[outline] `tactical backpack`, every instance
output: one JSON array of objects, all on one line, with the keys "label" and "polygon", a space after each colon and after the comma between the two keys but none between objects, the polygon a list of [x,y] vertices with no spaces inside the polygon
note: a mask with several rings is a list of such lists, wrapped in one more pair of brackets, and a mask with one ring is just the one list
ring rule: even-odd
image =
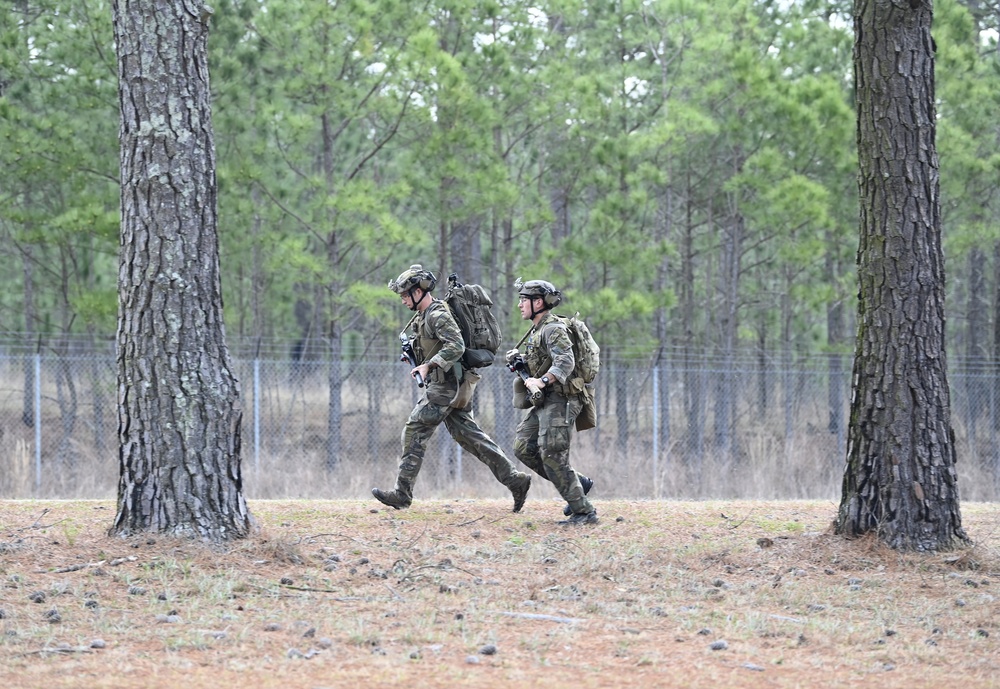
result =
[{"label": "tactical backpack", "polygon": [[586,385],[592,383],[598,374],[600,366],[600,349],[585,322],[579,318],[579,312],[572,317],[559,317],[567,326],[572,340],[575,363],[573,377],[580,377]]},{"label": "tactical backpack", "polygon": [[457,274],[453,273],[448,278],[449,290],[443,299],[451,309],[462,335],[466,349],[461,359],[462,365],[466,368],[473,369],[492,365],[497,351],[502,341],[502,333],[498,322],[492,311],[493,302],[484,287],[474,284],[470,285],[459,283]]},{"label": "tactical backpack", "polygon": [[[577,432],[597,427],[597,411],[593,381],[599,372],[600,364],[600,349],[585,322],[579,318],[578,312],[572,318],[555,314],[555,318],[566,327],[570,336],[575,363],[573,371],[564,384],[570,394],[580,394],[584,405],[574,421]],[[515,347],[515,352],[532,332],[533,328],[528,330]],[[517,389],[515,384],[514,408],[529,408],[519,405]],[[520,378],[514,380],[520,383]]]},{"label": "tactical backpack", "polygon": [[568,329],[572,342],[572,348],[575,361],[574,369],[571,377],[567,382],[571,389],[578,390],[582,397],[583,406],[575,421],[575,427],[578,432],[597,427],[597,409],[595,399],[595,389],[592,384],[598,373],[600,366],[600,349],[585,322],[579,318],[579,312],[572,317],[556,316]]}]

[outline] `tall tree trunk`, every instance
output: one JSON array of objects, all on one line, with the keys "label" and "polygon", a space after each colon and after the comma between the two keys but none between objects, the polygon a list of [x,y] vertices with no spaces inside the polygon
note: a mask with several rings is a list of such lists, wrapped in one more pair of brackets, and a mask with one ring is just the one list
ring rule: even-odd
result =
[{"label": "tall tree trunk", "polygon": [[[672,359],[669,353],[668,315],[666,307],[660,305],[656,310],[654,317],[655,335],[658,345],[654,366],[654,373],[657,377],[655,389],[659,397],[655,401],[659,414],[656,426],[657,437],[656,442],[660,455],[669,462],[671,434],[670,397],[670,367]],[[657,241],[665,246],[670,239],[673,216],[673,189],[668,186],[663,191],[659,209],[659,221],[657,227]],[[663,293],[667,288],[670,269],[670,255],[665,253],[657,269],[655,288],[658,293]],[[659,456],[655,460],[662,476],[665,466],[659,464]],[[655,476],[654,488],[660,487],[659,476]]]},{"label": "tall tree trunk", "polygon": [[328,436],[325,449],[324,467],[327,472],[333,472],[340,464],[342,453],[342,435],[343,407],[342,403],[343,387],[342,362],[341,358],[342,348],[342,333],[340,328],[335,322],[330,325],[329,340],[329,351],[328,376],[329,396],[327,413]]},{"label": "tall tree trunk", "polygon": [[990,372],[990,449],[990,464],[995,486],[1000,488],[1000,241],[994,244],[993,256],[994,268],[994,285],[992,310],[993,314],[993,330]]},{"label": "tall tree trunk", "polygon": [[562,241],[570,235],[570,215],[569,190],[562,184],[557,182],[549,192],[553,220],[551,226],[552,245],[557,248]]},{"label": "tall tree trunk", "polygon": [[[500,223],[498,240],[499,249],[494,258],[497,263],[497,279],[501,274],[506,281],[502,288],[497,283],[497,289],[491,293],[495,303],[499,305],[501,314],[511,313],[514,309],[513,303],[509,304],[503,302],[502,297],[515,296],[512,287],[515,256],[513,250],[513,238],[514,222],[510,216],[505,216]],[[520,418],[516,410],[511,409],[511,376],[503,374],[501,369],[501,383],[491,386],[493,390],[494,408],[497,412],[494,431],[494,437],[501,447],[512,447],[514,438],[515,422],[501,422],[501,410],[505,410],[511,420]],[[518,321],[513,331],[504,333],[504,349],[515,344],[529,325],[523,321]]]},{"label": "tall tree trunk", "polygon": [[[340,252],[341,246],[341,236],[336,209],[329,209],[326,220],[331,230],[327,235],[325,250],[330,273],[329,283],[318,287],[316,302],[315,322],[324,326],[318,329],[327,335],[327,377],[329,393],[327,409],[327,437],[323,462],[324,469],[329,473],[336,470],[341,460],[342,450],[343,408],[342,400],[343,388],[342,361],[344,327],[337,297],[342,289],[340,277],[343,258]],[[325,111],[321,117],[321,130],[322,134],[320,163],[329,196],[333,199],[337,192],[334,164],[334,136],[329,114]]]},{"label": "tall tree trunk", "polygon": [[757,344],[756,350],[757,360],[757,377],[756,414],[757,418],[763,419],[767,416],[769,405],[769,387],[768,344],[767,337],[768,331],[767,314],[761,309],[758,313]]},{"label": "tall tree trunk", "polygon": [[442,291],[447,288],[447,276],[452,273],[457,273],[461,283],[482,284],[483,280],[481,239],[480,232],[481,218],[469,218],[453,225],[453,230],[451,234],[450,265],[442,265],[441,272],[438,276]]},{"label": "tall tree trunk", "polygon": [[850,536],[873,532],[892,548],[923,551],[947,549],[967,540],[961,525],[954,435],[952,427],[944,341],[944,271],[940,228],[939,171],[935,138],[934,62],[931,32],[932,0],[854,0],[855,38],[854,59],[857,99],[860,212],[858,333],[853,374],[853,390],[846,465],[836,531]]},{"label": "tall tree trunk", "polygon": [[[842,381],[843,379],[843,358],[839,351],[844,340],[843,301],[837,296],[834,301],[827,305],[827,345],[830,351],[827,370],[828,374],[827,386],[828,392],[828,431],[837,438],[838,457],[843,456],[847,446],[843,443],[844,431]],[[832,286],[837,284],[839,273],[836,260],[831,251],[827,252],[824,271],[827,283]],[[833,239],[828,237],[827,246],[834,246]]]},{"label": "tall tree trunk", "polygon": [[969,251],[968,264],[968,294],[966,342],[965,401],[964,411],[970,455],[969,460],[979,464],[979,441],[978,436],[979,420],[984,410],[988,393],[986,381],[987,343],[982,340],[982,334],[988,326],[985,271],[986,255],[979,249],[974,247]]},{"label": "tall tree trunk", "polygon": [[[619,359],[613,369],[615,373],[613,377],[615,382],[615,411],[617,435],[616,452],[621,460],[628,456],[630,431],[628,421],[631,416],[628,409],[630,384],[632,373],[631,366],[626,362]],[[609,359],[614,359],[612,355]]]},{"label": "tall tree trunk", "polygon": [[741,274],[741,259],[745,234],[745,221],[734,200],[731,214],[727,217],[722,239],[719,276],[719,291],[722,296],[722,303],[717,313],[719,337],[718,351],[721,373],[714,378],[714,449],[727,459],[731,458],[735,400],[735,376],[733,372],[738,321],[739,285]]},{"label": "tall tree trunk", "polygon": [[73,368],[67,355],[68,343],[64,338],[56,348],[56,399],[60,415],[60,433],[55,457],[58,468],[58,483],[62,486],[73,485],[76,481],[77,452],[74,441],[74,432],[78,416],[79,405],[77,389]]},{"label": "tall tree trunk", "polygon": [[119,285],[118,362],[120,469],[117,513],[111,533],[126,535],[149,531],[220,541],[247,536],[252,524],[242,489],[240,392],[224,337],[217,229],[217,191],[207,55],[208,20],[211,10],[201,2],[178,0],[116,0],[113,9],[119,72],[121,171],[121,243]]},{"label": "tall tree trunk", "polygon": [[787,265],[784,271],[784,283],[780,299],[781,317],[781,374],[784,425],[783,434],[783,455],[782,460],[791,470],[791,447],[793,442],[795,415],[798,408],[798,397],[795,391],[796,380],[801,380],[801,376],[792,376],[793,312],[790,295],[794,281],[793,270]]},{"label": "tall tree trunk", "polygon": [[56,398],[60,416],[60,432],[55,458],[58,469],[58,482],[63,485],[73,485],[76,481],[76,449],[73,436],[78,416],[78,395],[72,367],[69,362],[70,336],[73,321],[75,317],[69,301],[71,264],[77,264],[76,258],[71,255],[72,248],[64,247],[60,250],[59,292],[58,313],[60,317],[60,333],[59,342],[55,345],[56,361]]},{"label": "tall tree trunk", "polygon": [[[485,284],[488,288],[501,324],[508,322],[503,316],[511,307],[507,300],[509,289],[506,244],[513,223],[505,208],[494,207],[492,211],[490,221],[490,240],[489,263]],[[501,418],[501,410],[507,410],[510,405],[510,397],[505,391],[511,383],[503,368],[493,373],[493,379],[485,383],[489,393],[492,398],[494,411],[494,428],[491,434],[502,447],[511,447],[513,440],[514,424],[504,422]],[[495,126],[494,133],[495,150],[499,152],[502,148],[500,128]],[[505,327],[502,340],[507,343],[520,336],[515,332],[507,332]],[[504,283],[501,289],[501,282],[503,277]],[[503,352],[507,349],[501,345]]]},{"label": "tall tree trunk", "polygon": [[695,259],[692,184],[689,171],[686,177],[685,205],[686,213],[681,244],[681,282],[680,287],[681,339],[683,355],[683,389],[687,427],[687,442],[684,454],[687,462],[693,467],[695,475],[699,475],[701,463],[704,457],[704,387],[701,357],[695,357],[694,329],[695,325],[694,280],[694,263]]},{"label": "tall tree trunk", "polygon": [[92,432],[95,455],[102,461],[108,451],[106,444],[105,414],[109,405],[107,401],[106,371],[103,366],[106,352],[100,337],[94,330],[93,326],[89,326],[87,330],[91,355],[89,364],[90,374],[90,393],[92,397]]},{"label": "tall tree trunk", "polygon": [[[25,329],[25,336],[28,342],[34,342],[36,338],[37,316],[34,295],[34,261],[33,250],[31,244],[25,244],[21,252],[23,264],[23,282]],[[34,428],[35,423],[41,421],[35,419],[35,411],[34,392],[36,388],[34,362],[32,357],[25,356],[23,371],[24,377],[22,415],[22,423],[29,428]]]},{"label": "tall tree trunk", "polygon": [[[441,211],[442,214],[438,222],[438,228],[439,234],[438,241],[439,245],[438,250],[438,266],[423,266],[427,269],[430,270],[440,278],[442,270],[445,270],[450,260],[450,254],[449,250],[450,242],[450,224],[444,216],[444,204],[441,204]],[[442,186],[442,201],[444,197],[444,190]]]}]

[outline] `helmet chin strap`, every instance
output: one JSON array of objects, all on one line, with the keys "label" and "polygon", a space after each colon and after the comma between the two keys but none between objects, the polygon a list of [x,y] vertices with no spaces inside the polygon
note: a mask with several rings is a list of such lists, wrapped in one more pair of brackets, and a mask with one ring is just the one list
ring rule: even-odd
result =
[{"label": "helmet chin strap", "polygon": [[548,309],[545,305],[544,297],[542,298],[543,304],[543,308],[539,311],[535,312],[534,301],[537,297],[532,297],[530,302],[531,304],[531,315],[530,320],[532,320],[539,314],[543,313]]},{"label": "helmet chin strap", "polygon": [[[427,296],[428,292],[419,287],[419,285],[413,285],[407,292],[411,299],[411,306],[408,308],[412,311],[417,311],[419,303]],[[420,289],[423,293],[419,300],[415,299],[414,293],[416,289]]]}]

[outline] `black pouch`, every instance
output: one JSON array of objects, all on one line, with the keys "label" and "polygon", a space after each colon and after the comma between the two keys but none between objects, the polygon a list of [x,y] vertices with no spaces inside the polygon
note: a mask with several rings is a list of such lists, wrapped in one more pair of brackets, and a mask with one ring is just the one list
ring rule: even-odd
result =
[{"label": "black pouch", "polygon": [[485,349],[469,349],[467,348],[462,356],[461,361],[464,368],[469,369],[481,368],[494,364],[495,354]]}]

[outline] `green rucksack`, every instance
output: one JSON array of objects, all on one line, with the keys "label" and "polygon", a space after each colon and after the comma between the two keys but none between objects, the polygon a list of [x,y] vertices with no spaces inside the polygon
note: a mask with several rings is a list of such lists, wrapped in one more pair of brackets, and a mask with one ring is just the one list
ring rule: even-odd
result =
[{"label": "green rucksack", "polygon": [[463,284],[458,281],[457,274],[453,273],[448,278],[449,290],[443,299],[451,309],[463,337],[466,350],[461,359],[462,365],[469,370],[494,364],[495,355],[502,341],[502,333],[498,322],[492,311],[493,302],[485,288],[480,285]]},{"label": "green rucksack", "polygon": [[585,322],[579,318],[579,312],[572,317],[557,316],[566,326],[570,334],[575,362],[572,378],[568,381],[569,387],[579,391],[583,400],[583,407],[574,422],[577,432],[595,428],[598,420],[593,382],[599,372],[600,364],[600,349]]},{"label": "green rucksack", "polygon": [[579,318],[579,312],[572,317],[558,316],[561,321],[566,325],[572,339],[575,362],[573,377],[580,377],[586,385],[592,383],[598,374],[600,366],[600,349],[585,322]]}]

